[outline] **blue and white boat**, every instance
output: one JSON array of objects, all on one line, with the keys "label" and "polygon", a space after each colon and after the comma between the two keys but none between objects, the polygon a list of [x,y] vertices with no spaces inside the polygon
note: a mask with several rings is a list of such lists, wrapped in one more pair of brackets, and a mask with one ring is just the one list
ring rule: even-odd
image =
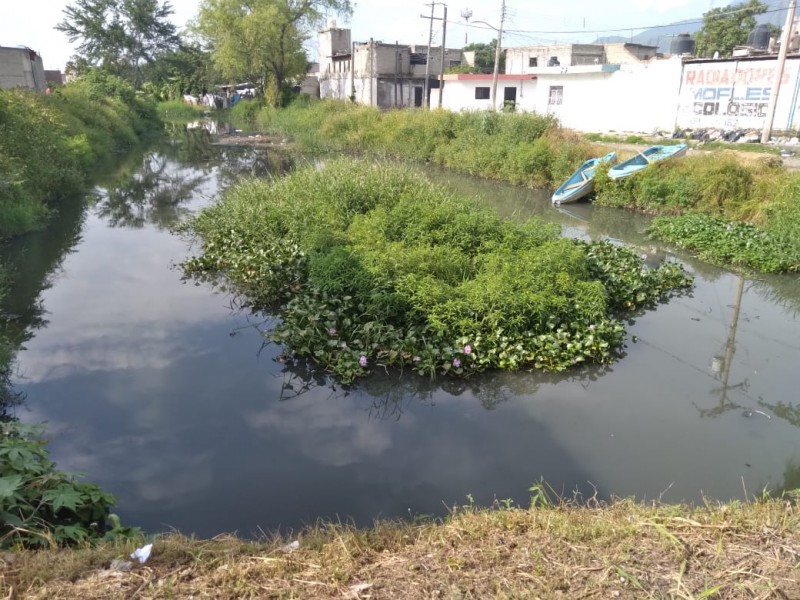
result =
[{"label": "blue and white boat", "polygon": [[653,163],[661,161],[670,158],[681,156],[687,152],[688,148],[687,144],[678,144],[676,145],[657,145],[651,146],[640,152],[633,157],[620,163],[609,169],[608,173],[609,179],[620,179],[631,175],[643,169]]},{"label": "blue and white boat", "polygon": [[607,163],[612,164],[616,163],[617,157],[616,152],[611,152],[602,157],[590,159],[583,163],[554,193],[552,197],[552,203],[556,205],[576,202],[581,199],[586,197],[592,193],[594,186],[594,178],[597,166],[602,163]]}]

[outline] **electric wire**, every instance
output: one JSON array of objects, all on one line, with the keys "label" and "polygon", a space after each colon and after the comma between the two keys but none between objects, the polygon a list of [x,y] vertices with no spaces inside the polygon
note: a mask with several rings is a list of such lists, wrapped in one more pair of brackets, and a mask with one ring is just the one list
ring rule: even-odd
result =
[{"label": "electric wire", "polygon": [[[574,30],[542,30],[512,29],[504,30],[504,34],[542,34],[547,35],[605,33],[613,33],[639,31],[696,24],[701,24],[705,22],[705,18],[701,18],[665,24],[644,26],[633,26],[618,28],[584,29]],[[447,24],[488,31],[496,31],[499,29],[490,25],[483,26],[466,22],[449,20]],[[784,8],[770,9],[758,14],[768,14],[782,12],[788,9]],[[735,11],[726,11],[719,16],[729,16],[740,12],[744,12],[749,9],[740,9]]]}]

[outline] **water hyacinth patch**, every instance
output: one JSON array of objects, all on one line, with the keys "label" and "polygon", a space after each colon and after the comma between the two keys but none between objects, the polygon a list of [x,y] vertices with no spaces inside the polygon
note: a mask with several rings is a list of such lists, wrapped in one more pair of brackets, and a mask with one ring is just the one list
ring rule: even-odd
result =
[{"label": "water hyacinth patch", "polygon": [[521,223],[506,220],[472,200],[454,196],[408,168],[344,159],[327,163],[323,168],[301,170],[283,179],[270,182],[248,182],[232,189],[220,203],[203,211],[190,225],[202,242],[202,255],[183,264],[188,275],[222,274],[257,307],[268,309],[281,318],[269,336],[295,355],[310,357],[347,383],[369,372],[368,366],[408,368],[430,376],[446,373],[462,377],[491,368],[562,370],[583,362],[610,363],[620,354],[626,333],[618,318],[622,312],[654,304],[692,282],[677,264],[668,263],[649,270],[634,251],[604,242],[584,242],[561,238],[559,227],[534,219]]},{"label": "water hyacinth patch", "polygon": [[731,265],[764,272],[800,272],[800,252],[795,245],[783,243],[768,231],[747,223],[737,222],[729,222],[723,219],[699,214],[685,214],[677,217],[658,217],[653,220],[647,231],[652,237],[678,245],[695,253],[702,259],[718,265]]}]

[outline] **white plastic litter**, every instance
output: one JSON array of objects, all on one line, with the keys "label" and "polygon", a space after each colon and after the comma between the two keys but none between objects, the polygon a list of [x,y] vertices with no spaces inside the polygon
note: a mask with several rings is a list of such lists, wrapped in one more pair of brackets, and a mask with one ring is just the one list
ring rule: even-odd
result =
[{"label": "white plastic litter", "polygon": [[152,550],[152,544],[148,544],[140,548],[137,548],[130,556],[134,559],[138,560],[140,564],[144,564],[149,558]]},{"label": "white plastic litter", "polygon": [[289,553],[294,551],[300,548],[300,542],[297,540],[295,540],[290,543],[283,546],[280,549],[282,552]]}]

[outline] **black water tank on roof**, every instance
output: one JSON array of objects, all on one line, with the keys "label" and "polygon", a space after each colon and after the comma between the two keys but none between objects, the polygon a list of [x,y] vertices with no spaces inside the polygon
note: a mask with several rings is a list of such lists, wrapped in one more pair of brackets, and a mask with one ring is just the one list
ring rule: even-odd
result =
[{"label": "black water tank on roof", "polygon": [[747,45],[755,49],[766,50],[768,47],[771,34],[769,26],[766,24],[759,24],[748,34]]},{"label": "black water tank on roof", "polygon": [[693,55],[695,50],[695,42],[687,32],[674,36],[670,45],[670,54],[675,55],[682,55],[686,54]]}]

